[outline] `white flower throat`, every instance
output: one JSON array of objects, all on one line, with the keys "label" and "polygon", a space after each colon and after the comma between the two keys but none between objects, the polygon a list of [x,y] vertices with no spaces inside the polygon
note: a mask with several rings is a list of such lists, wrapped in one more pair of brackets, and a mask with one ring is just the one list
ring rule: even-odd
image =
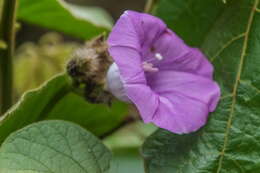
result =
[{"label": "white flower throat", "polygon": [[117,98],[122,101],[127,102],[131,102],[126,93],[124,87],[123,81],[121,79],[120,73],[118,67],[114,62],[109,68],[106,79],[107,79],[107,87],[110,92]]}]

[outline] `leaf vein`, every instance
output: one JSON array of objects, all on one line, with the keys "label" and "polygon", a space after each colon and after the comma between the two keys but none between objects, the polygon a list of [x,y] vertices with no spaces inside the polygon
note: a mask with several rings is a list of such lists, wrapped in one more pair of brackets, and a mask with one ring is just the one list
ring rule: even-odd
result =
[{"label": "leaf vein", "polygon": [[[95,162],[96,162],[97,167],[99,171],[99,173],[102,173],[102,169],[98,162],[98,160],[96,156],[94,150],[93,152],[93,148],[97,146],[97,145],[92,146],[94,147],[90,147],[89,151],[88,149],[89,153],[91,153],[93,157]],[[103,151],[101,156],[99,157],[102,158],[100,157],[103,156],[105,154]]]},{"label": "leaf vein", "polygon": [[221,100],[231,97],[233,97],[233,94],[228,94],[226,95],[225,95],[220,98]]},{"label": "leaf vein", "polygon": [[227,48],[234,42],[237,40],[238,40],[246,35],[245,31],[244,33],[242,33],[232,38],[223,45],[216,53],[210,60],[212,62]]},{"label": "leaf vein", "polygon": [[232,161],[237,167],[238,168],[239,168],[242,173],[245,173],[245,171],[241,165],[235,160],[232,159]]},{"label": "leaf vein", "polygon": [[255,86],[254,85],[250,83],[246,83],[246,81],[242,80],[240,80],[240,82],[245,83],[251,87],[253,89],[257,91],[257,93],[260,93],[260,89]]},{"label": "leaf vein", "polygon": [[229,137],[230,129],[232,124],[232,120],[234,115],[234,110],[236,102],[236,96],[240,78],[241,76],[244,60],[248,46],[248,41],[249,35],[253,21],[253,20],[256,10],[255,10],[259,3],[259,0],[255,0],[254,3],[253,7],[250,13],[247,26],[246,29],[245,36],[243,44],[242,51],[239,64],[237,75],[232,94],[233,94],[232,103],[230,108],[230,112],[225,133],[223,148],[221,152],[222,153],[219,160],[217,171],[217,173],[220,173],[224,156],[228,141]]},{"label": "leaf vein", "polygon": [[[39,160],[24,154],[20,152],[21,153],[15,152],[7,152],[4,154],[11,154],[20,155],[26,158],[30,159],[39,163],[44,167],[47,168],[47,169],[49,173],[56,173],[52,171],[49,167]],[[33,170],[31,169],[19,169],[9,168],[7,169],[16,170],[20,170],[18,171],[25,170]],[[38,171],[40,170],[35,170]],[[47,171],[43,171],[46,172],[47,172]]]},{"label": "leaf vein", "polygon": [[67,158],[68,158],[73,161],[73,162],[79,166],[79,168],[80,168],[87,173],[89,171],[85,170],[85,169],[79,162],[72,157],[71,157],[68,155],[56,149],[55,148],[48,145],[44,144],[34,141],[32,141],[22,137],[18,138],[21,139],[31,142],[29,143],[31,143],[39,145],[47,148],[56,152],[57,153],[62,155],[66,157]]}]

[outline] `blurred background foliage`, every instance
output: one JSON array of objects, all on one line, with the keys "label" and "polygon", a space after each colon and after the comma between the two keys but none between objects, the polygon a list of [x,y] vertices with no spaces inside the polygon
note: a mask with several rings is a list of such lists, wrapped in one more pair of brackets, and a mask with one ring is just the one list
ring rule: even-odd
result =
[{"label": "blurred background foliage", "polygon": [[40,37],[38,42],[33,42],[29,41],[20,45],[16,51],[14,68],[15,72],[14,71],[15,77],[15,84],[17,95],[20,96],[24,92],[29,89],[35,88],[40,85],[44,81],[48,79],[54,75],[60,72],[64,71],[65,66],[66,62],[72,53],[80,44],[73,41],[69,41],[65,42],[61,34],[54,32],[48,32]]},{"label": "blurred background foliage", "polygon": [[[17,101],[25,91],[38,87],[45,81],[56,74],[64,71],[64,68],[73,51],[83,45],[86,40],[79,38],[50,29],[21,20],[18,21],[17,36],[17,42],[14,60],[14,68],[15,98]],[[143,162],[140,154],[139,149],[145,138],[153,132],[156,128],[152,125],[145,125],[140,122],[135,122],[121,129],[111,136],[104,139],[105,144],[114,151],[114,157],[112,165],[111,173],[126,173],[130,172],[139,173],[143,173]],[[107,11],[115,21],[121,15],[124,10],[129,9],[140,11],[143,11],[145,4],[145,0],[67,0],[67,2],[78,5],[82,7],[86,6],[91,7],[101,7]],[[0,0],[0,11],[2,6],[2,0]]]},{"label": "blurred background foliage", "polygon": [[[84,44],[85,40],[73,37],[60,32],[59,33],[48,29],[27,23],[19,20],[19,28],[17,34],[17,46],[15,60],[15,85],[16,99],[25,91],[37,87],[52,76],[58,73],[63,71],[66,63],[72,52],[77,48]],[[121,15],[124,10],[129,9],[140,11],[142,11],[145,4],[145,0],[75,0],[67,0],[67,2],[72,3],[78,5],[82,7],[87,6],[100,7],[106,10],[113,18],[115,20]],[[0,0],[0,4],[2,4],[2,0]]]}]

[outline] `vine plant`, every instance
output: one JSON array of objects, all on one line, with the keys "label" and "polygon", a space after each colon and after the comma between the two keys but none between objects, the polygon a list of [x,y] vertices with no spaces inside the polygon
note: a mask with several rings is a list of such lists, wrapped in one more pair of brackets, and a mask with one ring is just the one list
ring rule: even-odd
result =
[{"label": "vine plant", "polygon": [[13,72],[12,65],[13,61],[12,60],[14,51],[15,43],[15,28],[16,18],[17,0],[4,0],[2,15],[0,26],[0,39],[3,45],[6,45],[0,48],[0,114],[4,113],[12,104],[12,100],[13,80]]}]

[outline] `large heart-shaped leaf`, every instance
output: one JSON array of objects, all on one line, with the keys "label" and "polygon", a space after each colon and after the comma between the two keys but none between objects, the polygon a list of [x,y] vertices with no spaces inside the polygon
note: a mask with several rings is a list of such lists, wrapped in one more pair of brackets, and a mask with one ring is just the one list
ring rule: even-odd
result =
[{"label": "large heart-shaped leaf", "polygon": [[[260,35],[260,4],[259,0],[230,0],[220,8],[217,6],[215,10],[210,6],[203,6],[211,2],[193,0],[189,1],[177,0],[164,0],[159,4],[159,9],[166,11],[173,16],[177,14],[181,11],[187,16],[186,21],[181,22],[182,18],[176,19],[177,23],[168,20],[167,22],[173,22],[172,26],[179,27],[178,31],[182,33],[186,40],[198,39],[194,33],[194,26],[193,22],[199,22],[201,28],[207,28],[207,30],[196,31],[202,40],[199,39],[194,44],[201,47],[215,66],[215,78],[221,87],[222,93],[222,97],[217,109],[209,118],[208,124],[197,133],[186,135],[175,135],[164,130],[160,130],[153,134],[145,143],[143,147],[143,153],[145,160],[146,171],[150,173],[156,173],[160,172],[167,173],[179,172],[188,173],[228,173],[259,172],[260,166],[260,157],[259,152],[260,134],[258,131],[260,124]],[[203,15],[211,20],[198,21],[193,19]],[[177,4],[182,4],[181,9],[170,8]],[[213,0],[211,3],[217,4],[222,2],[219,0]],[[169,6],[160,6],[167,3]],[[193,13],[195,17],[188,14]],[[180,28],[184,29],[183,34]],[[217,9],[217,13],[213,12]]]},{"label": "large heart-shaped leaf", "polygon": [[190,45],[194,45],[197,46],[202,44],[206,37],[208,32],[209,32],[217,19],[222,13],[226,5],[220,0],[212,0],[208,1],[202,0],[160,0],[155,14],[166,22],[168,26]]},{"label": "large heart-shaped leaf", "polygon": [[116,126],[121,122],[123,118],[127,113],[127,105],[121,102],[115,101],[110,108],[108,105],[96,104],[91,104],[87,102],[81,97],[73,93],[73,89],[71,86],[71,80],[66,74],[62,74],[55,77],[39,88],[28,92],[24,94],[18,103],[10,110],[5,114],[0,122],[0,144],[12,132],[34,122],[47,119],[58,119],[71,121],[81,125],[96,135],[102,135]]},{"label": "large heart-shaped leaf", "polygon": [[62,0],[20,0],[19,3],[18,15],[18,19],[29,23],[34,24],[51,29],[66,33],[67,34],[78,37],[78,38],[87,39],[91,38],[102,33],[110,30],[112,26],[112,20],[110,16],[106,12],[100,8],[94,7],[86,7],[69,4]]},{"label": "large heart-shaped leaf", "polygon": [[43,121],[43,122],[32,124],[10,135],[1,146],[0,151],[0,172],[5,173],[47,173],[103,173],[108,172],[112,155],[110,151],[93,135],[78,125],[63,121]]}]

